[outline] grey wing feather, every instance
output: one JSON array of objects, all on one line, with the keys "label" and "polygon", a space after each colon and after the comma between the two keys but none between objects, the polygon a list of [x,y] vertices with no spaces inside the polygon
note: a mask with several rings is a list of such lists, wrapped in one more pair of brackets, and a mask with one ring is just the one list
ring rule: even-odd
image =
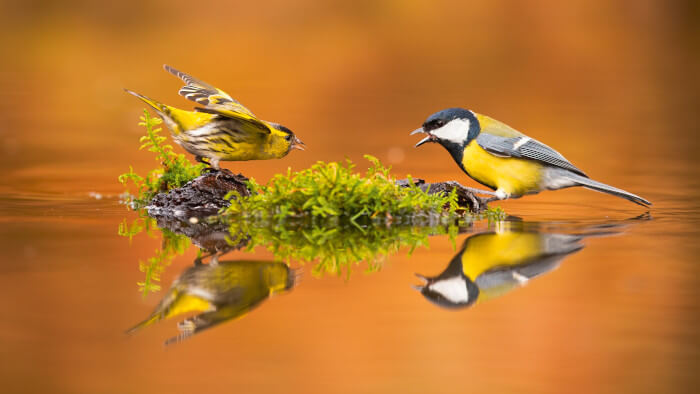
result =
[{"label": "grey wing feather", "polygon": [[[164,69],[182,80],[186,85],[180,89],[178,93],[182,96],[197,103],[205,106],[210,109],[217,111],[220,115],[229,116],[237,114],[247,115],[253,117],[252,112],[245,107],[239,102],[222,90],[179,70],[167,65],[163,65]],[[202,109],[194,109],[198,112]]]},{"label": "grey wing feather", "polygon": [[510,137],[510,138],[484,133],[480,133],[476,140],[479,145],[487,151],[497,156],[523,158],[538,161],[553,166],[569,170],[582,176],[587,177],[587,175],[573,165],[562,155],[553,149],[538,141],[528,137]]},{"label": "grey wing feather", "polygon": [[163,67],[164,69],[179,78],[188,85],[197,86],[210,89],[215,91],[216,89],[215,87],[203,81],[193,77],[190,75],[180,71],[164,63]]},{"label": "grey wing feather", "polygon": [[557,268],[560,262],[564,257],[573,252],[561,254],[545,255],[529,263],[523,263],[521,266],[497,268],[485,272],[477,277],[475,282],[480,289],[494,288],[497,287],[506,288],[520,286],[522,283],[516,278],[516,274],[528,280],[532,279],[551,271]]}]

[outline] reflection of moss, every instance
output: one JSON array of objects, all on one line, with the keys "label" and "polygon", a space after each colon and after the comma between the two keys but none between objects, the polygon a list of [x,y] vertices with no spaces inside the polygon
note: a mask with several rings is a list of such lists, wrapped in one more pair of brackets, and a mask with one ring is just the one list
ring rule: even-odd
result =
[{"label": "reflection of moss", "polygon": [[151,117],[145,109],[139,125],[146,127],[146,135],[140,138],[141,145],[139,149],[147,148],[151,152],[156,154],[156,159],[162,166],[151,171],[144,177],[134,173],[132,167],[128,172],[119,176],[119,181],[126,186],[131,181],[136,188],[136,195],[127,194],[127,202],[133,207],[141,207],[148,203],[155,194],[179,187],[198,176],[205,165],[200,163],[192,164],[181,154],[174,153],[172,145],[164,144],[166,138],[158,133],[163,129],[155,127],[162,123],[161,119]]},{"label": "reflection of moss", "polygon": [[482,216],[485,216],[488,221],[491,222],[496,222],[505,220],[507,216],[506,212],[500,207],[495,207],[493,208],[489,208],[485,211],[484,211]]},{"label": "reflection of moss", "polygon": [[368,264],[367,271],[371,272],[379,269],[383,260],[389,255],[397,253],[404,247],[410,255],[415,248],[428,245],[429,235],[449,234],[453,237],[457,234],[458,228],[454,223],[448,225],[447,220],[439,220],[431,225],[421,226],[374,224],[362,224],[358,226],[333,220],[312,223],[275,225],[254,224],[247,221],[236,221],[231,224],[232,241],[236,242],[242,236],[250,237],[248,251],[260,245],[271,251],[276,259],[286,261],[316,262],[312,272],[317,276],[328,273],[340,275],[344,272],[349,275],[353,265],[364,261]]},{"label": "reflection of moss", "polygon": [[188,249],[191,244],[190,240],[184,235],[175,233],[166,229],[159,229],[156,225],[156,221],[146,216],[137,219],[129,225],[125,220],[119,225],[119,235],[127,237],[131,240],[135,235],[145,231],[149,236],[155,236],[151,229],[158,229],[162,237],[161,247],[155,250],[154,256],[151,257],[144,261],[139,260],[139,270],[145,274],[144,282],[137,282],[139,290],[144,296],[152,292],[160,291],[160,276],[166,267],[170,265],[175,257],[182,254]]},{"label": "reflection of moss", "polygon": [[146,215],[144,211],[139,211],[139,218],[135,220],[130,224],[128,223],[126,218],[119,224],[118,235],[125,237],[128,237],[130,242],[132,241],[133,237],[143,232],[144,232],[150,236],[152,236],[152,229],[157,228],[155,220],[150,218]]}]

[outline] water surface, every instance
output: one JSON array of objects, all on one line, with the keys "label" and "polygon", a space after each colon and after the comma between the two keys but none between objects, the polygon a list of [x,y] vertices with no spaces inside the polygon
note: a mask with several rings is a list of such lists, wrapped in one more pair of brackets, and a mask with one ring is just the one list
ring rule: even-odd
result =
[{"label": "water surface", "polygon": [[[29,2],[3,6],[0,43],[9,54],[2,64],[0,151],[0,243],[1,251],[0,379],[7,393],[162,393],[223,392],[262,393],[462,393],[466,392],[531,393],[692,393],[700,383],[699,212],[698,63],[696,7],[679,2],[615,5],[608,1],[533,5],[468,2],[418,4],[361,2],[353,7],[327,3],[298,8],[292,3],[218,5],[194,19],[192,6],[154,1],[110,6],[82,4],[78,11]],[[362,154],[371,154],[392,165],[395,176],[413,175],[430,181],[453,180],[475,187],[438,145],[412,149],[416,141],[408,136],[431,112],[459,105],[490,115],[554,147],[591,177],[642,196],[655,203],[649,210],[610,196],[579,189],[550,192],[497,204],[519,220],[498,224],[478,222],[455,237],[433,235],[409,256],[409,245],[380,259],[376,270],[366,260],[353,266],[352,275],[313,275],[314,264],[291,260],[290,267],[300,272],[292,287],[256,301],[256,307],[169,347],[162,343],[177,334],[183,315],[148,326],[131,336],[124,331],[150,315],[173,281],[193,266],[198,248],[190,247],[163,266],[158,291],[143,292],[140,266],[164,247],[160,233],[119,236],[118,227],[139,217],[119,204],[117,176],[131,165],[141,174],[156,164],[147,152],[137,152],[141,104],[121,90],[126,87],[188,109],[190,104],[176,94],[180,83],[159,68],[165,62],[223,88],[263,118],[278,121],[293,129],[309,148],[276,161],[224,164],[262,182],[279,172],[304,169],[318,160],[365,163]],[[465,242],[508,235],[516,231],[535,238],[573,237],[547,261],[516,250],[508,257],[515,267],[478,278],[483,268],[469,268],[481,297],[461,308],[443,308],[413,288],[448,271]],[[221,257],[221,261],[277,261],[267,249],[258,246],[253,253],[238,249]],[[469,262],[484,263],[483,252],[468,252]],[[464,293],[455,293],[451,300],[465,300]]]},{"label": "water surface", "polygon": [[[681,202],[658,200],[648,216],[632,205],[592,194],[590,206],[536,201],[538,197],[503,204],[509,213],[523,219],[501,223],[478,222],[452,240],[446,235],[429,237],[429,247],[418,247],[410,257],[403,251],[383,258],[380,270],[365,274],[366,262],[353,267],[351,276],[312,275],[313,264],[290,263],[302,273],[293,289],[263,300],[252,310],[178,344],[164,348],[163,341],[178,334],[178,318],[165,320],[128,337],[123,331],[147,317],[175,278],[194,265],[195,246],[165,266],[159,282],[164,289],[144,295],[137,284],[145,279],[138,263],[154,256],[163,243],[158,231],[129,238],[116,235],[119,223],[137,219],[111,195],[100,200],[88,196],[56,197],[25,194],[4,196],[3,246],[6,251],[0,281],[7,295],[1,305],[7,314],[2,331],[5,381],[13,391],[122,392],[131,390],[185,392],[203,385],[219,391],[232,387],[247,391],[349,392],[404,391],[458,392],[468,389],[507,391],[558,392],[562,385],[575,385],[599,391],[631,390],[636,392],[677,391],[695,383],[698,358],[698,315],[697,216]],[[495,291],[481,291],[482,299],[462,308],[444,308],[412,288],[423,283],[415,274],[434,278],[446,271],[464,243],[473,237],[496,237],[522,230],[531,236],[573,235],[553,266],[533,269],[540,275],[524,283],[508,283]],[[220,260],[275,260],[269,252],[259,246],[254,253],[233,250]],[[536,264],[538,256],[525,256],[517,262],[518,247],[506,242],[516,264]],[[475,264],[488,260],[489,248],[470,253]]]}]

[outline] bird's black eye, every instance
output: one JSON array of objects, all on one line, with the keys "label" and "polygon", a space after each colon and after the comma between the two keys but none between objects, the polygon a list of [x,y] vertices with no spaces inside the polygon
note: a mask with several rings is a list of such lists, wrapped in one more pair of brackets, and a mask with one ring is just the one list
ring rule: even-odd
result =
[{"label": "bird's black eye", "polygon": [[441,119],[436,119],[428,122],[423,125],[424,130],[428,131],[432,130],[437,129],[445,125],[445,121]]},{"label": "bird's black eye", "polygon": [[284,138],[286,139],[284,140],[290,141],[292,140],[292,136],[291,134],[287,134]]}]

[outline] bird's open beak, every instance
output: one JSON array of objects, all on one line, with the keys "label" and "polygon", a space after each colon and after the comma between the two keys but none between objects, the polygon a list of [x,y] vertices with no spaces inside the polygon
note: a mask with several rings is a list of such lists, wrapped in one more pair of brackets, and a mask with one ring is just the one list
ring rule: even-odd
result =
[{"label": "bird's open beak", "polygon": [[290,150],[293,149],[305,150],[305,144],[299,139],[295,136],[294,135],[290,148]]},{"label": "bird's open beak", "polygon": [[435,141],[435,137],[429,133],[423,130],[423,128],[418,128],[410,133],[410,135],[418,134],[421,133],[428,134],[428,136],[419,141],[414,147],[418,147],[428,142],[433,142]]},{"label": "bird's open beak", "polygon": [[418,285],[411,285],[412,288],[420,292],[430,283],[429,279],[417,273],[414,275],[419,278],[423,283],[424,284]]}]

